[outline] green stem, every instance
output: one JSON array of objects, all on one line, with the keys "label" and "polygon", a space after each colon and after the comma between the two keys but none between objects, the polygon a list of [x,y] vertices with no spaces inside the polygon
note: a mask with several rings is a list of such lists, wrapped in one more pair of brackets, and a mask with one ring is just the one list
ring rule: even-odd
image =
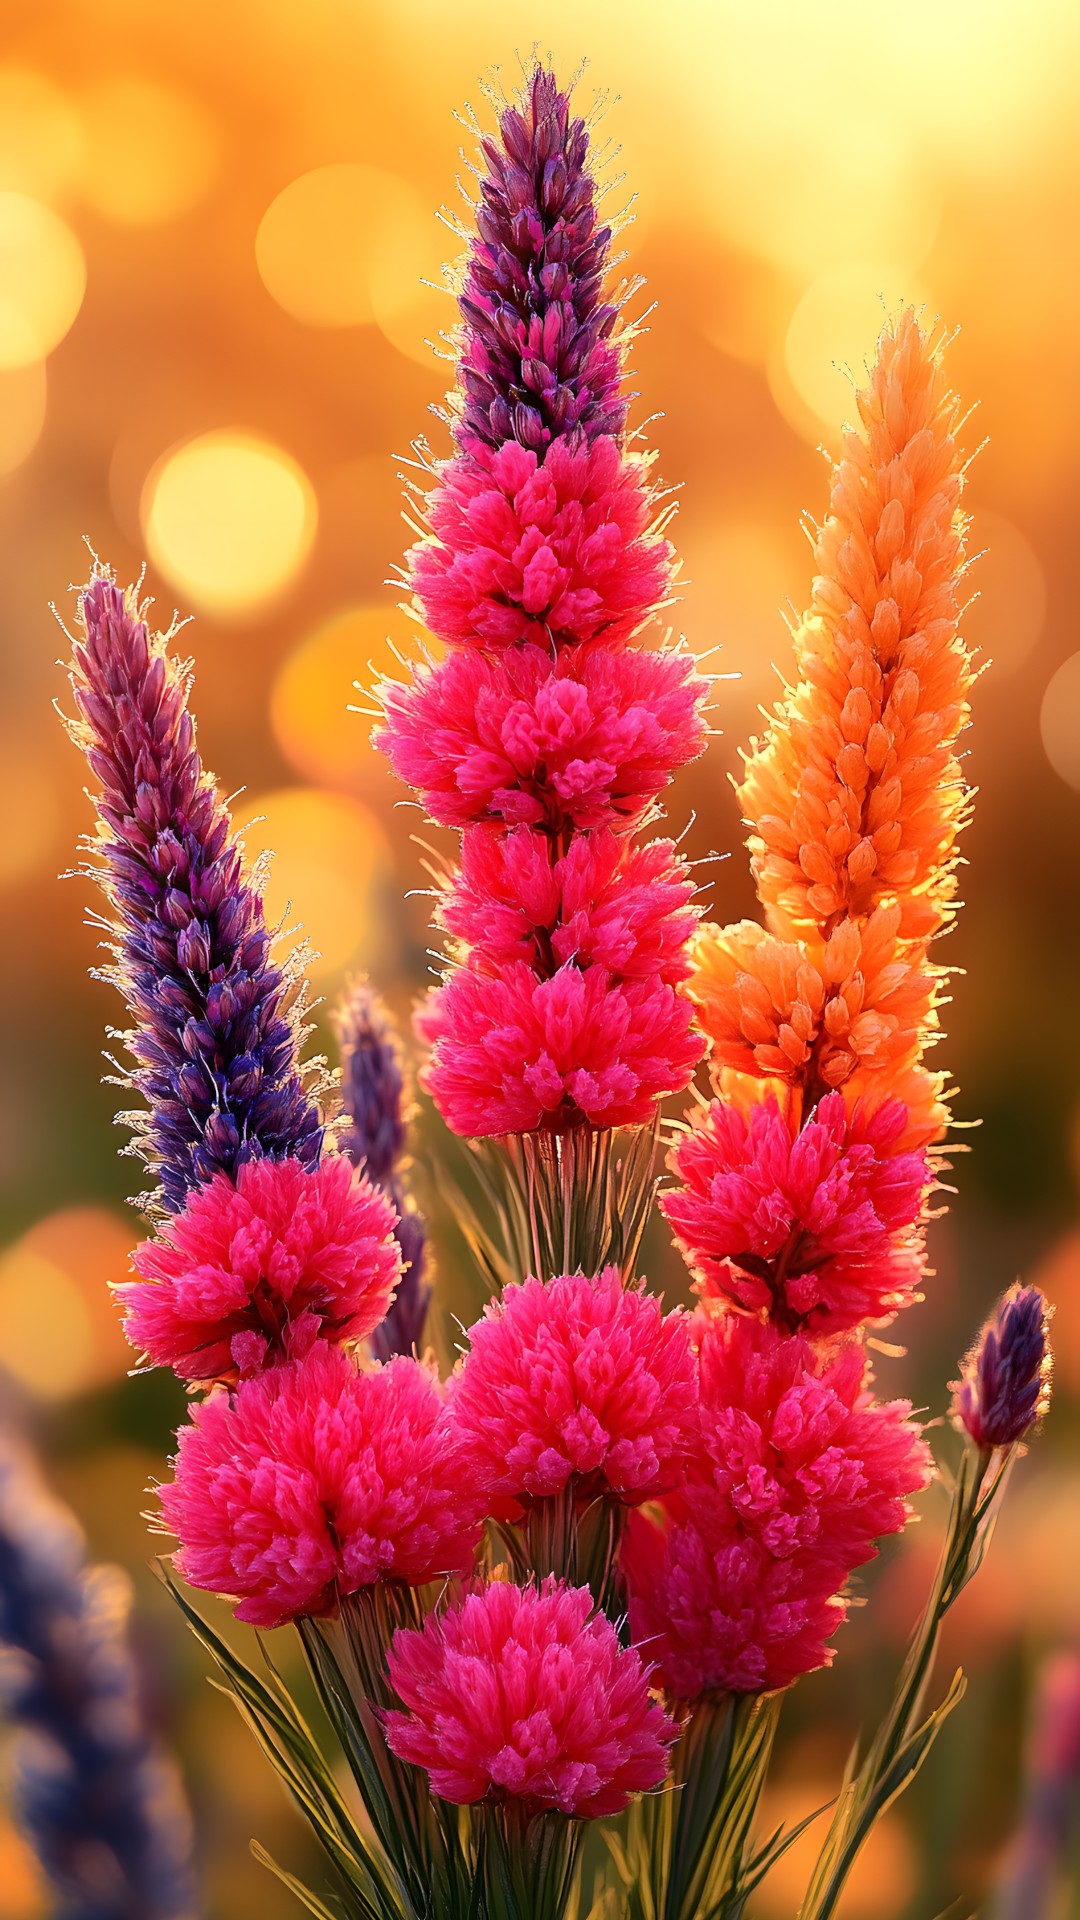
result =
[{"label": "green stem", "polygon": [[953,1491],[945,1539],[935,1580],[907,1654],[890,1707],[858,1771],[845,1782],[800,1915],[800,1920],[830,1920],[856,1858],[876,1819],[906,1787],[924,1759],[943,1721],[962,1696],[964,1681],[958,1673],[941,1705],[923,1722],[924,1699],[933,1671],[943,1620],[980,1564],[987,1547],[997,1501],[1011,1459],[966,1446]]}]

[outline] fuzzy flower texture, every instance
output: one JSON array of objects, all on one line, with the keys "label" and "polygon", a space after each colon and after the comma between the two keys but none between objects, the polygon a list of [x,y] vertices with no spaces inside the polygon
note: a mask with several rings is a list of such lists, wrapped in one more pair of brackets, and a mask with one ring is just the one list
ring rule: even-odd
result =
[{"label": "fuzzy flower texture", "polygon": [[586,129],[549,73],[539,66],[483,147],[477,221],[461,279],[458,384],[449,401],[455,454],[434,468],[432,490],[420,504],[429,530],[408,555],[406,576],[417,615],[449,649],[442,663],[419,667],[409,684],[383,683],[378,742],[436,822],[463,830],[462,864],[439,905],[452,963],[421,1021],[431,1052],[425,1082],[448,1125],[467,1137],[647,1123],[662,1097],[686,1087],[702,1050],[684,995],[685,945],[696,921],[688,872],[669,843],[635,844],[673,773],[702,750],[702,684],[684,650],[632,645],[669,593],[674,561],[644,455],[628,451],[622,381],[626,331],[604,288],[612,234],[599,215]]},{"label": "fuzzy flower texture", "polygon": [[550,1808],[585,1819],[621,1812],[634,1794],[662,1784],[677,1726],[650,1697],[646,1668],[636,1650],[622,1647],[610,1621],[594,1612],[591,1592],[548,1579],[538,1590],[500,1581],[470,1595],[443,1615],[432,1614],[421,1631],[398,1631],[389,1654],[390,1677],[405,1710],[389,1710],[383,1718],[389,1744],[397,1757],[428,1769],[434,1792],[453,1803],[514,1799],[533,1813]]},{"label": "fuzzy flower texture", "polygon": [[[905,1405],[874,1403],[860,1334],[919,1298],[926,1203],[936,1172],[931,1150],[944,1128],[943,1081],[923,1060],[936,1031],[939,979],[928,945],[953,910],[955,841],[969,804],[955,749],[974,669],[957,629],[964,526],[959,504],[964,461],[954,438],[959,405],[944,383],[941,348],[908,313],[884,332],[859,411],[863,433],[848,433],[817,544],[813,602],[796,636],[797,677],[748,757],[741,795],[764,922],[698,930],[690,990],[712,1045],[713,1102],[693,1115],[670,1160],[676,1184],[660,1198],[705,1303],[699,1326],[701,1447],[686,1480],[651,1514],[632,1515],[624,1555],[633,1633],[651,1646],[670,1687],[685,1697],[782,1686],[829,1658],[828,1641],[845,1612],[848,1578],[906,1518],[908,1497],[926,1481],[930,1458]],[[1028,1415],[1038,1390],[1018,1359],[1016,1388],[990,1334],[958,1393],[959,1417],[988,1433],[1009,1393]]]}]

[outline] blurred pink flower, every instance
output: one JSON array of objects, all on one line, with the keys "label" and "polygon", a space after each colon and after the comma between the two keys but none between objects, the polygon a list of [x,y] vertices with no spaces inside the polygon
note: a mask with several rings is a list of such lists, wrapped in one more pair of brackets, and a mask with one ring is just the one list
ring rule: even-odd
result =
[{"label": "blurred pink flower", "polygon": [[238,1601],[236,1617],[264,1628],[331,1611],[342,1597],[385,1578],[420,1584],[441,1575],[471,1570],[483,1507],[456,1458],[435,1371],[409,1357],[396,1357],[383,1367],[361,1370],[343,1349],[319,1341],[304,1358],[242,1381],[233,1394],[221,1387],[193,1411],[191,1425],[180,1430],[174,1481],[160,1489],[163,1524],[181,1542],[175,1565],[189,1583]]},{"label": "blurred pink flower", "polygon": [[607,1617],[594,1614],[591,1592],[548,1579],[539,1590],[499,1581],[471,1594],[443,1615],[431,1615],[421,1631],[398,1631],[387,1656],[391,1680],[406,1709],[383,1714],[388,1743],[398,1758],[428,1769],[434,1793],[460,1805],[487,1799],[520,1801],[531,1811],[552,1808],[587,1819],[620,1812],[635,1793],[659,1787],[668,1772],[668,1753],[678,1728],[649,1694],[647,1670],[635,1650],[622,1647]]}]

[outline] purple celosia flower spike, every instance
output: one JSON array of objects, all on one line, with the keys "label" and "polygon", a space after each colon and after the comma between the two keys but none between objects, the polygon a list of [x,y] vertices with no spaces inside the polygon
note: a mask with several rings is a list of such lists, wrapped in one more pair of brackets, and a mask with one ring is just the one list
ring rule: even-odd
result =
[{"label": "purple celosia flower spike", "polygon": [[583,119],[571,117],[568,100],[551,73],[537,65],[518,105],[507,106],[500,117],[499,136],[481,141],[486,173],[481,179],[477,223],[459,304],[465,324],[461,356],[462,408],[455,435],[464,450],[477,440],[492,449],[511,439],[540,454],[552,439],[577,428],[590,440],[600,435],[621,436],[627,412],[620,391],[621,359],[612,339],[618,309],[604,298],[603,284],[611,243],[611,229],[597,218],[593,177],[588,167],[589,136]]},{"label": "purple celosia flower spike", "polygon": [[1048,1305],[1039,1288],[1016,1286],[1004,1295],[963,1365],[961,1379],[954,1387],[953,1416],[978,1447],[986,1450],[1010,1446],[1024,1438],[1045,1411],[1050,1398],[1051,1352],[1047,1333]]},{"label": "purple celosia flower spike", "polygon": [[338,1009],[335,1021],[340,1050],[342,1105],[349,1124],[341,1139],[342,1151],[388,1194],[399,1214],[395,1233],[402,1256],[402,1279],[385,1318],[372,1335],[372,1348],[379,1359],[386,1360],[396,1353],[412,1353],[422,1339],[432,1287],[424,1280],[427,1261],[426,1234],[423,1220],[410,1202],[400,1173],[407,1131],[406,1084],[400,1043],[385,1006],[364,981],[351,987]]},{"label": "purple celosia flower spike", "polygon": [[198,1906],[192,1870],[191,1822],[175,1767],[146,1729],[126,1631],[124,1598],[111,1569],[87,1567],[82,1537],[72,1517],[46,1493],[31,1457],[0,1424],[0,1705],[13,1733],[12,1780],[16,1810],[50,1885],[58,1920],[193,1920]]},{"label": "purple celosia flower spike", "polygon": [[180,1211],[189,1192],[221,1170],[232,1177],[247,1158],[292,1156],[308,1167],[318,1163],[323,1129],[298,1059],[300,998],[294,969],[275,962],[260,895],[247,874],[228,811],[197,753],[194,722],[188,708],[189,672],[169,655],[166,636],[151,635],[132,591],[124,593],[107,573],[97,569],[79,600],[79,633],[74,642],[71,678],[79,717],[70,727],[100,786],[98,835],[89,845],[98,858],[87,869],[102,885],[111,907],[116,965],[108,974],[126,997],[136,1024],[126,1040],[134,1061],[130,1082],[150,1109],[128,1117],[135,1134],[135,1149],[157,1173],[161,1187],[151,1198],[170,1212]]}]

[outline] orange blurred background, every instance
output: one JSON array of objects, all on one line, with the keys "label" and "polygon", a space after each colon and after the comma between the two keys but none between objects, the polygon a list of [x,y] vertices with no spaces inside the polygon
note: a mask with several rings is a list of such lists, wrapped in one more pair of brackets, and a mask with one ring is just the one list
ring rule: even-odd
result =
[{"label": "orange blurred background", "polygon": [[[115,1155],[114,1090],[98,1084],[101,1035],[120,1003],[86,974],[97,958],[85,882],[57,883],[90,819],[79,765],[50,708],[65,692],[49,601],[67,618],[91,547],[128,579],[146,563],[161,622],[187,612],[203,747],[257,849],[274,849],[269,905],[305,925],[320,994],[367,968],[404,1015],[428,965],[418,820],[370,749],[352,688],[413,639],[386,581],[407,542],[399,480],[419,433],[446,449],[436,404],[450,372],[425,345],[455,322],[440,265],[458,244],[432,213],[450,207],[475,141],[452,117],[470,99],[489,125],[478,75],[512,86],[538,32],[567,78],[588,58],[578,97],[610,96],[598,129],[613,212],[636,198],[624,244],[658,306],[634,348],[638,412],[679,495],[683,593],[676,624],[717,671],[719,739],[675,789],[670,814],[694,853],[733,856],[709,869],[717,918],[752,909],[729,773],[788,656],[782,611],[806,598],[810,558],[799,520],[825,508],[825,463],[886,307],[910,298],[959,329],[949,364],[972,417],[974,551],[967,633],[993,663],[976,691],[970,769],[980,795],[966,844],[965,911],[943,957],[958,968],[944,1057],[959,1085],[958,1113],[983,1121],[957,1165],[958,1198],[933,1234],[937,1276],[903,1326],[907,1357],[881,1360],[882,1383],[940,1414],[955,1361],[998,1291],[1018,1276],[1043,1280],[1057,1301],[1058,1399],[1048,1431],[1017,1476],[992,1560],[954,1618],[948,1654],[973,1669],[973,1689],[915,1790],[886,1823],[842,1907],[847,1920],[923,1920],[959,1896],[983,1900],[1015,1810],[1025,1690],[1042,1652],[1080,1633],[1076,1393],[1080,1387],[1080,1010],[1080,639],[1072,617],[1078,439],[1075,328],[1080,14],[1061,0],[820,0],[549,1],[539,10],[508,0],[272,0],[149,6],[130,0],[41,0],[0,28],[0,512],[3,691],[0,707],[5,1068],[0,1105],[0,1352],[95,1551],[135,1569],[160,1714],[182,1752],[201,1829],[208,1915],[284,1917],[297,1909],[245,1851],[253,1831],[304,1872],[308,1845],[240,1723],[202,1681],[202,1662],[146,1570],[145,1485],[160,1472],[182,1400],[162,1380],[129,1380],[108,1290],[138,1229],[124,1202],[136,1171]],[[842,1637],[838,1669],[801,1686],[789,1709],[770,1810],[785,1818],[829,1797],[860,1719],[882,1696],[925,1581],[942,1515],[934,1496]],[[469,1290],[428,1168],[445,1143],[426,1114],[417,1168],[451,1299]],[[44,1911],[32,1864],[0,1821],[0,1914],[25,1920]],[[792,1915],[806,1868],[806,1840],[760,1896],[759,1920]],[[653,1236],[654,1277],[678,1284],[662,1236]]]}]

